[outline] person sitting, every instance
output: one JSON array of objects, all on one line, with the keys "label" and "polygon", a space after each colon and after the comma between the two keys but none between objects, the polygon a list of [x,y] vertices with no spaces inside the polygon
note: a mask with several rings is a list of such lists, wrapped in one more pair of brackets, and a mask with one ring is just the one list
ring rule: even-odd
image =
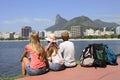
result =
[{"label": "person sitting", "polygon": [[47,54],[49,66],[50,70],[57,71],[63,70],[65,67],[64,68],[64,63],[61,55],[58,51],[59,49],[59,45],[58,47],[57,41],[54,34],[50,34],[47,38],[45,38],[47,41],[48,42],[46,48],[45,49]]},{"label": "person sitting", "polygon": [[[29,73],[27,74],[32,76],[35,75],[39,75],[47,72],[48,70],[46,66],[46,58],[45,60],[46,54],[43,46],[40,42],[38,34],[36,32],[32,32],[30,35],[29,40],[30,38],[30,42],[26,45],[25,46],[24,52],[23,53],[21,57],[22,67],[22,74],[25,75],[26,75],[26,72]],[[26,55],[29,54],[29,56]]]},{"label": "person sitting", "polygon": [[75,67],[76,66],[75,55],[75,50],[73,42],[69,41],[69,33],[66,31],[65,31],[61,33],[61,36],[63,40],[62,44],[61,42],[59,46],[60,47],[59,52],[61,53],[64,60],[64,65],[67,67]]}]

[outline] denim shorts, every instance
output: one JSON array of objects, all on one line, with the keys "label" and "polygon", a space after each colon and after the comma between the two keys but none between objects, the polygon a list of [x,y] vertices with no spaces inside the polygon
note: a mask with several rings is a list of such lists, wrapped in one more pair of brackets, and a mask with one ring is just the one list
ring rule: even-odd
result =
[{"label": "denim shorts", "polygon": [[47,72],[47,68],[46,67],[35,69],[31,68],[30,65],[31,64],[26,64],[26,70],[29,76],[30,74],[31,76],[43,74]]},{"label": "denim shorts", "polygon": [[49,66],[50,70],[57,71],[59,71],[65,69],[65,66],[57,63],[50,63]]}]

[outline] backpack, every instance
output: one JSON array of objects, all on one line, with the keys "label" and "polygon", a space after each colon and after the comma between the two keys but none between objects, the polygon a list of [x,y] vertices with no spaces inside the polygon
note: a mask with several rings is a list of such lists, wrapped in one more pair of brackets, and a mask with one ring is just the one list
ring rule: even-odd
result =
[{"label": "backpack", "polygon": [[80,57],[80,65],[84,67],[91,67],[93,64],[94,60],[93,55],[91,51],[92,47],[91,49],[91,46],[89,46],[85,48],[82,50],[82,55]]},{"label": "backpack", "polygon": [[96,67],[106,67],[107,63],[107,56],[105,52],[104,46],[101,42],[101,44],[91,44],[92,47],[93,45],[93,56],[95,60],[94,59],[93,66]]},{"label": "backpack", "polygon": [[111,65],[118,65],[117,61],[117,57],[113,51],[105,44],[104,47],[105,45],[105,51],[107,55],[108,61],[107,63]]}]

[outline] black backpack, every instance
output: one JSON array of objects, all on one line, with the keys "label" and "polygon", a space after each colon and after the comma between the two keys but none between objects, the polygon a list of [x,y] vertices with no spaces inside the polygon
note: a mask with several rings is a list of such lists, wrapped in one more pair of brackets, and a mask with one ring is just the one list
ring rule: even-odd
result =
[{"label": "black backpack", "polygon": [[93,66],[98,67],[106,67],[107,63],[107,55],[106,55],[104,46],[101,42],[101,44],[90,44],[93,48],[93,55],[94,59]]},{"label": "black backpack", "polygon": [[82,53],[80,57],[80,65],[85,67],[85,66],[89,67],[87,66],[91,67],[93,66],[94,67],[106,67],[107,63],[107,56],[105,52],[104,45],[102,44],[90,44],[82,50]]}]

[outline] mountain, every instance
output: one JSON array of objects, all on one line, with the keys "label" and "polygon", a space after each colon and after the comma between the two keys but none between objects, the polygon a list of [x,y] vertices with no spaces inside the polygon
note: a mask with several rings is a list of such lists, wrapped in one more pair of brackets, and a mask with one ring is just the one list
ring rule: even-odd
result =
[{"label": "mountain", "polygon": [[98,19],[97,19],[94,21],[97,26],[105,27],[109,27],[120,26],[118,24],[111,22],[112,23],[106,22],[104,22]]},{"label": "mountain", "polygon": [[95,29],[99,28],[108,27],[115,27],[120,26],[116,23],[110,22],[112,23],[108,22],[105,22],[98,19],[94,20],[94,21],[89,18],[85,16],[75,17],[70,20],[69,21],[63,18],[59,15],[56,16],[55,24],[54,25],[47,28],[46,30],[48,31],[63,30],[70,30],[71,26],[80,26],[84,28],[84,29],[91,28]]},{"label": "mountain", "polygon": [[64,29],[64,27],[68,21],[60,16],[61,15],[57,15],[56,17],[55,24],[54,25],[47,28],[46,30],[49,31],[62,30]]},{"label": "mountain", "polygon": [[73,26],[79,26],[84,27],[84,26],[88,27],[93,26],[91,27],[96,27],[96,23],[95,25],[94,22],[92,20],[85,16],[79,16],[81,17],[76,17],[72,19],[66,23],[65,28],[66,29],[70,30],[70,27]]}]

